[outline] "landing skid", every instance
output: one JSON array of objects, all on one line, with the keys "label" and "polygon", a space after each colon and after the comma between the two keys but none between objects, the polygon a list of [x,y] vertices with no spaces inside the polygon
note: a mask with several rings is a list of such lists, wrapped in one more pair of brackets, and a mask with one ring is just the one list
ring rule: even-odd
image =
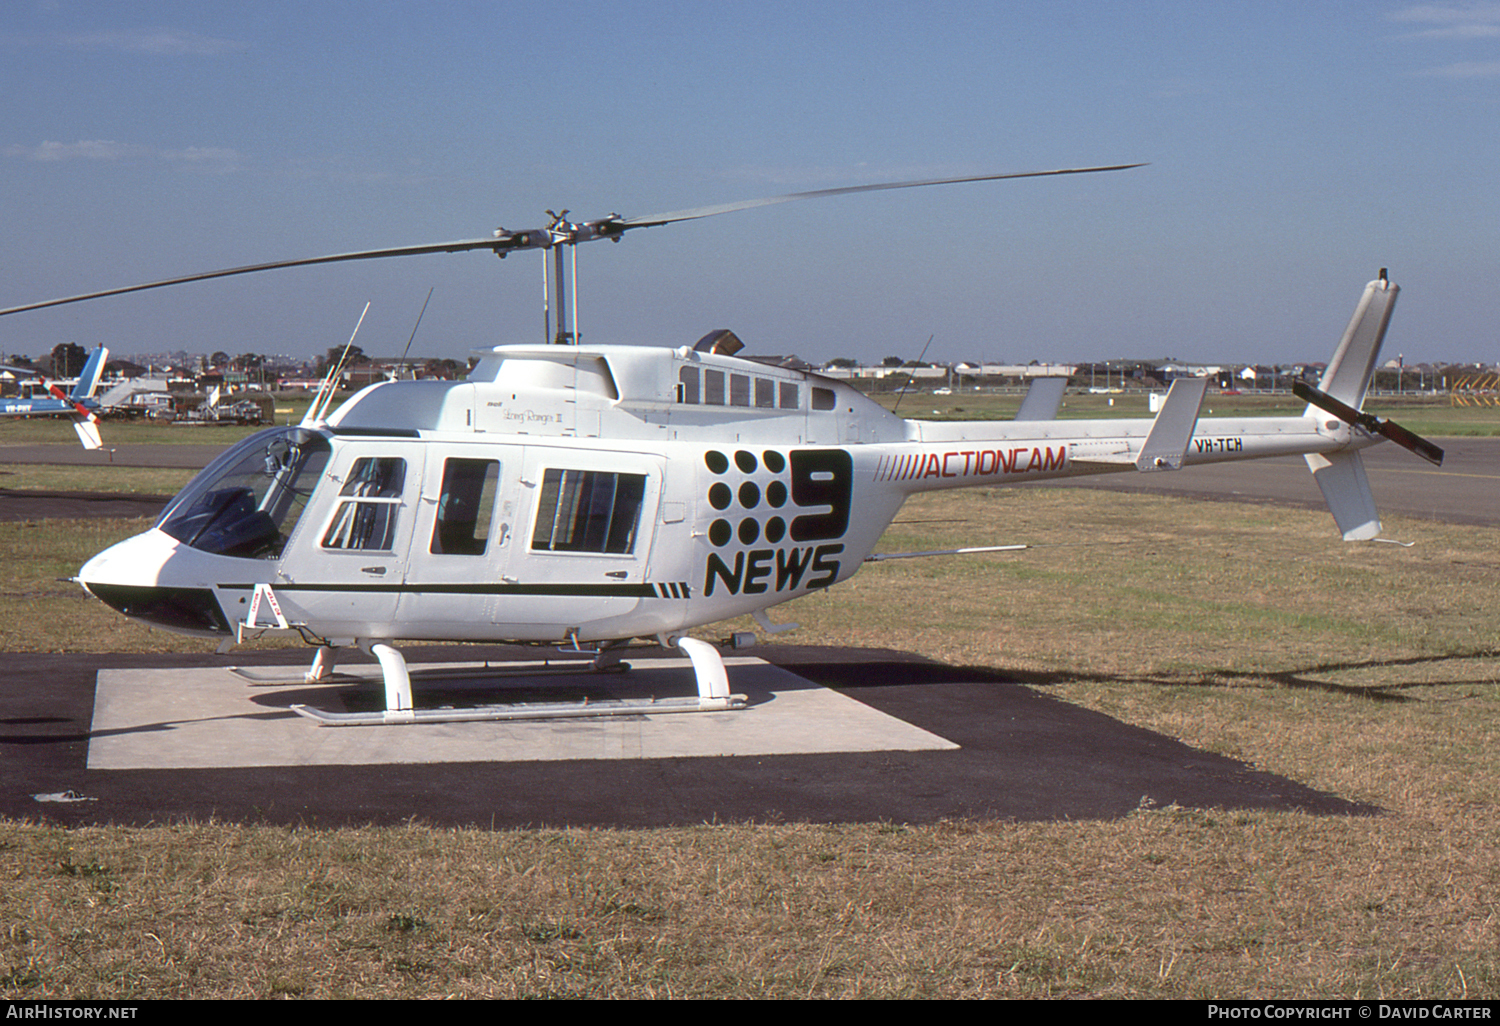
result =
[{"label": "landing skid", "polygon": [[[673,643],[691,660],[698,689],[697,697],[631,699],[549,703],[545,702],[512,703],[459,708],[414,709],[410,676],[404,657],[393,646],[377,642],[362,646],[380,662],[387,706],[382,712],[335,713],[299,704],[291,710],[321,726],[373,726],[401,724],[577,718],[736,710],[746,705],[746,696],[730,694],[723,659],[712,645],[694,638],[677,638]],[[321,648],[306,678],[309,683],[326,680],[333,669],[332,648]],[[598,672],[617,672],[624,669],[615,650],[605,648],[589,669]]]}]

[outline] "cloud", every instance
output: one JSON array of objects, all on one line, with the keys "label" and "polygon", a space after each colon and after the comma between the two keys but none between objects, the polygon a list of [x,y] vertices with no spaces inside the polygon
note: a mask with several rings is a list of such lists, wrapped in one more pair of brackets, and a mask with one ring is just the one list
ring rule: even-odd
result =
[{"label": "cloud", "polygon": [[109,31],[58,37],[56,43],[75,49],[106,50],[162,56],[212,56],[244,50],[248,44],[167,28],[152,28],[141,30]]},{"label": "cloud", "polygon": [[1500,76],[1500,61],[1489,61],[1487,62],[1461,62],[1441,67],[1429,69],[1419,74],[1426,76],[1452,78],[1458,79],[1492,77]]},{"label": "cloud", "polygon": [[241,163],[241,157],[238,151],[229,148],[193,146],[178,150],[162,150],[158,155],[163,159],[193,170],[222,173],[239,170]]},{"label": "cloud", "polygon": [[1425,24],[1431,26],[1411,34],[1418,38],[1443,39],[1471,39],[1500,37],[1500,0],[1472,0],[1472,2],[1439,2],[1413,5],[1391,13],[1387,17],[1393,21],[1412,24]]},{"label": "cloud", "polygon": [[5,149],[6,156],[19,157],[41,162],[55,162],[78,159],[95,160],[119,160],[137,157],[149,152],[148,148],[104,140],[80,140],[79,142],[68,144],[51,141],[45,141],[37,145],[14,144]]},{"label": "cloud", "polygon": [[239,170],[242,162],[239,152],[229,148],[192,146],[180,149],[160,149],[106,140],[81,140],[74,143],[47,141],[37,144],[12,144],[3,150],[4,156],[40,162],[59,162],[77,160],[106,161],[162,161],[192,170],[221,173]]}]

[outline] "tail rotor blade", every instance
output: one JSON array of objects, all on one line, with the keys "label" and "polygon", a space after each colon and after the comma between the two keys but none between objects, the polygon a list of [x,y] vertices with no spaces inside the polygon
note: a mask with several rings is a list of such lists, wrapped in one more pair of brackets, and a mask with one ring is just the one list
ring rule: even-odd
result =
[{"label": "tail rotor blade", "polygon": [[1444,458],[1444,450],[1430,441],[1391,421],[1356,409],[1318,389],[1299,381],[1293,381],[1293,392],[1298,398],[1337,416],[1344,421],[1390,440],[1436,465],[1441,465]]},{"label": "tail rotor blade", "polygon": [[1422,457],[1435,465],[1441,466],[1444,458],[1444,450],[1428,440],[1389,420],[1382,420],[1380,430],[1383,436]]}]

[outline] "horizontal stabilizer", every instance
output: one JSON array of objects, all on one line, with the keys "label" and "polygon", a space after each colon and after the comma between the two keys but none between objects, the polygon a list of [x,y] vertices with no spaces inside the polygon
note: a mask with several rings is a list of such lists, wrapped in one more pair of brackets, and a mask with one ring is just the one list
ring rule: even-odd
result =
[{"label": "horizontal stabilizer", "polygon": [[1164,403],[1155,420],[1136,462],[1137,469],[1143,472],[1180,469],[1194,432],[1209,379],[1202,378],[1178,378],[1172,382]]},{"label": "horizontal stabilizer", "polygon": [[1014,419],[1018,421],[1050,421],[1055,419],[1065,394],[1068,378],[1063,376],[1046,376],[1034,378]]},{"label": "horizontal stabilizer", "polygon": [[1084,445],[1075,445],[1068,458],[1069,465],[1081,468],[1096,468],[1100,470],[1119,470],[1135,467],[1136,457],[1127,444],[1119,444],[1109,451]]},{"label": "horizontal stabilizer", "polygon": [[110,410],[127,402],[134,394],[164,394],[169,392],[168,383],[163,379],[138,379],[122,380],[98,397],[98,406],[104,410]]},{"label": "horizontal stabilizer", "polygon": [[1308,454],[1305,458],[1345,541],[1372,540],[1381,532],[1381,525],[1360,454],[1351,450],[1328,455]]}]

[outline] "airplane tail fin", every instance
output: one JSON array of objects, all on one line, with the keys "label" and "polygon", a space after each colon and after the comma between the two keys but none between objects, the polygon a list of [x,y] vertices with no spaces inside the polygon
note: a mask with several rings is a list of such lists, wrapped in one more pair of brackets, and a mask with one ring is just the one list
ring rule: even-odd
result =
[{"label": "airplane tail fin", "polygon": [[48,386],[54,397],[65,402],[71,402],[75,409],[75,420],[74,427],[84,448],[94,450],[102,448],[102,440],[98,426],[98,417],[92,408],[93,397],[103,373],[108,351],[102,344],[91,354],[71,392],[66,394],[55,384]]},{"label": "airplane tail fin", "polygon": [[[1378,278],[1368,284],[1336,350],[1319,383],[1319,390],[1356,409],[1361,405],[1373,374],[1399,290],[1382,269]],[[1350,450],[1325,455],[1309,454],[1304,457],[1346,542],[1376,538],[1381,532],[1381,524],[1359,452]],[[1304,416],[1319,415],[1319,407],[1310,403]]]},{"label": "airplane tail fin", "polygon": [[71,392],[69,398],[76,403],[93,397],[103,373],[108,356],[108,349],[101,345],[94,350],[88,359]]}]

